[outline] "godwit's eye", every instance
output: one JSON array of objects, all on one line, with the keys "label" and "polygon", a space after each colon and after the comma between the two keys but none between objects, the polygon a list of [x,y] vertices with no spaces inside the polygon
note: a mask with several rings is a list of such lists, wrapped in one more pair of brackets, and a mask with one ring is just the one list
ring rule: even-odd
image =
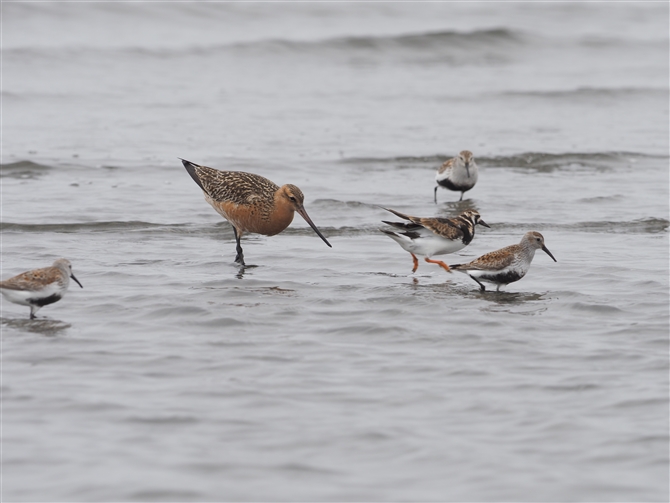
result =
[{"label": "godwit's eye", "polygon": [[296,200],[295,196],[289,196],[289,199],[293,202],[297,202],[297,198]]}]

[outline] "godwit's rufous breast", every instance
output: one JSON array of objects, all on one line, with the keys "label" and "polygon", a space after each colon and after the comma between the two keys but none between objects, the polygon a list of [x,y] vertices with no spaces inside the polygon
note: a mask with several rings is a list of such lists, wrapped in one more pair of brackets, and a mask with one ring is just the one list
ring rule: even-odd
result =
[{"label": "godwit's rufous breast", "polygon": [[501,286],[518,281],[524,277],[528,271],[536,250],[540,249],[545,252],[556,262],[554,257],[544,244],[544,238],[539,232],[531,231],[525,234],[519,244],[512,245],[484,255],[466,264],[457,264],[449,266],[454,270],[465,273],[478,283],[482,291],[486,291],[483,282],[491,283],[497,286],[497,292]]},{"label": "godwit's rufous breast", "polygon": [[410,223],[382,221],[404,232],[381,230],[397,242],[400,246],[411,254],[414,264],[412,272],[416,271],[418,267],[418,260],[416,255],[424,256],[426,262],[438,264],[447,271],[451,272],[448,265],[442,261],[430,259],[434,255],[450,254],[462,249],[471,242],[475,234],[475,226],[479,224],[490,228],[483,220],[478,212],[474,210],[468,210],[453,218],[425,218],[409,216],[391,209],[383,208],[399,217],[409,221]]},{"label": "godwit's rufous breast", "polygon": [[438,187],[440,186],[449,190],[462,192],[459,200],[462,201],[464,193],[473,188],[477,181],[478,177],[478,168],[475,162],[472,152],[464,150],[457,156],[444,162],[442,166],[437,171],[435,179],[437,184],[434,189],[434,197],[435,203],[437,203],[436,196]]},{"label": "godwit's rufous breast", "polygon": [[30,318],[34,319],[37,311],[43,306],[57,302],[64,296],[69,286],[69,281],[71,277],[79,286],[84,288],[73,274],[71,263],[66,259],[62,258],[57,260],[49,267],[28,271],[6,280],[0,282],[0,293],[11,302],[30,307]]},{"label": "godwit's rufous breast", "polygon": [[299,213],[325,243],[330,247],[332,246],[313,223],[304,208],[304,195],[297,186],[289,184],[280,187],[264,177],[250,173],[234,171],[223,171],[195,164],[182,159],[183,165],[193,179],[203,191],[205,199],[218,213],[232,224],[237,245],[235,261],[244,266],[244,258],[240,240],[244,233],[255,233],[270,236],[280,233],[292,222],[295,212]]}]

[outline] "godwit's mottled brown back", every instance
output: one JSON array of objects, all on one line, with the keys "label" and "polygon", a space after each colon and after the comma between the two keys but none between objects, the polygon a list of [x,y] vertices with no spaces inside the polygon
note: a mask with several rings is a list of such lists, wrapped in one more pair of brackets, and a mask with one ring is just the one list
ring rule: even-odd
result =
[{"label": "godwit's mottled brown back", "polygon": [[214,200],[218,202],[230,202],[242,205],[254,205],[263,203],[271,205],[274,203],[274,194],[280,187],[264,177],[250,173],[233,171],[223,171],[203,166],[195,166],[194,171],[196,176],[192,176],[198,185]]}]

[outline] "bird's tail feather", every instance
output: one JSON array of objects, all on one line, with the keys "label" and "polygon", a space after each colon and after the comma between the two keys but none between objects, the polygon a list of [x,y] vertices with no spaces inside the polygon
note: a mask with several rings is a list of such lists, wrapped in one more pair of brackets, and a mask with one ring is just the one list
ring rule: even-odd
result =
[{"label": "bird's tail feather", "polygon": [[381,221],[384,223],[393,226],[393,227],[407,231],[411,230],[415,230],[421,228],[422,226],[412,223],[395,222],[387,221]]},{"label": "bird's tail feather", "polygon": [[395,210],[383,207],[380,207],[383,209],[390,212],[403,219],[408,220],[412,220],[412,217],[405,214],[399,212]]},{"label": "bird's tail feather", "polygon": [[196,172],[197,165],[191,162],[181,158],[179,158],[182,162],[187,171],[191,177],[202,190],[205,190]]}]

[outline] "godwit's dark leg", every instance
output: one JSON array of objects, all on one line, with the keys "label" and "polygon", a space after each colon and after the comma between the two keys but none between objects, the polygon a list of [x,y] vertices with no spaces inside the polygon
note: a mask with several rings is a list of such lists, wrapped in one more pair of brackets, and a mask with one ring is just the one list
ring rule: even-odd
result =
[{"label": "godwit's dark leg", "polygon": [[241,239],[234,225],[233,228],[234,234],[236,241],[236,255],[235,262],[239,263],[240,265],[245,266],[243,252],[240,241]]},{"label": "godwit's dark leg", "polygon": [[469,275],[471,278],[479,284],[481,291],[486,291],[486,289],[483,283],[482,283],[473,276]]},{"label": "godwit's dark leg", "polygon": [[413,260],[413,268],[412,270],[413,274],[417,270],[419,263],[418,259],[414,254],[410,252],[412,256]]},{"label": "godwit's dark leg", "polygon": [[448,265],[444,262],[443,261],[433,260],[427,257],[425,257],[425,261],[429,263],[432,263],[437,264],[448,272],[452,272]]},{"label": "godwit's dark leg", "polygon": [[434,200],[435,204],[437,204],[436,193],[437,195],[438,185],[436,185],[434,189]]}]

